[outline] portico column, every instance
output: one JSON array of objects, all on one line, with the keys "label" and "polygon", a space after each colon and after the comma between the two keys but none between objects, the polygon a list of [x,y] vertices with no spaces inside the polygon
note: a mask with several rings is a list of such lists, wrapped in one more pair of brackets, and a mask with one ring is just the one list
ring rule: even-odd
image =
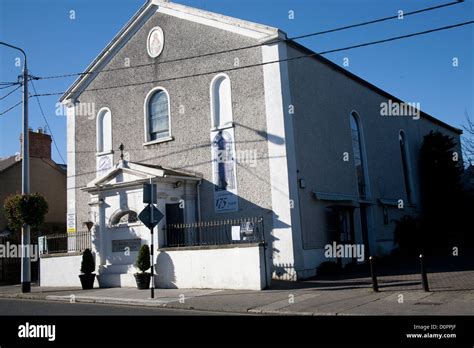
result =
[{"label": "portico column", "polygon": [[99,264],[99,269],[106,264],[105,246],[106,240],[106,235],[105,237],[106,230],[105,207],[105,203],[103,199],[99,198],[97,205],[99,218],[98,231],[98,244]]},{"label": "portico column", "polygon": [[105,249],[106,238],[105,233],[106,229],[105,216],[105,203],[102,199],[98,198],[97,201],[95,198],[90,204],[92,211],[91,218],[94,224],[93,235],[91,236],[92,240],[92,250],[96,253],[98,264],[98,269],[99,269],[106,264]]}]

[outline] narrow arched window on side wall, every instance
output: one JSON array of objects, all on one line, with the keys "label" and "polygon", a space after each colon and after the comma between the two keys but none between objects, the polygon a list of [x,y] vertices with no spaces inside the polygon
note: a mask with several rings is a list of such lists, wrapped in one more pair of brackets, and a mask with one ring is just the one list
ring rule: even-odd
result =
[{"label": "narrow arched window on side wall", "polygon": [[150,141],[159,140],[170,136],[170,120],[169,99],[168,94],[165,90],[161,89],[157,89],[149,96],[147,104],[147,134],[146,141]]},{"label": "narrow arched window on side wall", "polygon": [[406,135],[404,131],[399,131],[399,142],[402,160],[403,177],[404,179],[405,189],[408,201],[410,204],[414,204],[414,198],[412,182],[411,175],[411,170],[408,145]]},{"label": "narrow arched window on side wall", "polygon": [[225,74],[219,74],[212,80],[211,85],[211,121],[213,129],[218,129],[231,127],[233,124],[231,88],[230,78]]},{"label": "narrow arched window on side wall", "polygon": [[353,157],[355,168],[358,184],[359,197],[365,198],[367,194],[366,189],[365,167],[365,163],[363,147],[363,142],[361,128],[359,122],[358,116],[356,112],[352,112],[350,116],[350,122],[352,143]]},{"label": "narrow arched window on side wall", "polygon": [[99,111],[97,118],[97,152],[99,153],[108,152],[112,151],[112,140],[111,113],[108,108],[104,108]]}]

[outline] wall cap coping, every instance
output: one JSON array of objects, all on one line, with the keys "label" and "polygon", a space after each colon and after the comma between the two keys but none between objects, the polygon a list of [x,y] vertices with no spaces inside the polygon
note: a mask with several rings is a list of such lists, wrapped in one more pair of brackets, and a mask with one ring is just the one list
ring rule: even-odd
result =
[{"label": "wall cap coping", "polygon": [[82,256],[83,252],[81,251],[76,251],[72,252],[57,253],[49,254],[42,254],[41,253],[40,258],[48,258],[59,257],[78,256]]},{"label": "wall cap coping", "polygon": [[238,244],[213,245],[190,246],[176,247],[166,247],[158,248],[158,252],[177,251],[209,250],[220,249],[243,248],[244,248],[265,246],[264,245],[264,243],[240,243]]}]

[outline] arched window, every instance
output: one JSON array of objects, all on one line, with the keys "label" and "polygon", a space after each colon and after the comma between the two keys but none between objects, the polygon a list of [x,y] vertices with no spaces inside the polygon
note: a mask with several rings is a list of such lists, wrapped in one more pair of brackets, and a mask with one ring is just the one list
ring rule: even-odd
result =
[{"label": "arched window", "polygon": [[146,114],[145,120],[146,136],[146,142],[158,140],[170,137],[170,106],[168,93],[163,88],[155,88],[147,97],[145,102]]},{"label": "arched window", "polygon": [[112,142],[111,111],[107,108],[102,108],[99,112],[97,118],[97,152],[99,153],[108,152],[112,151]]},{"label": "arched window", "polygon": [[402,160],[402,165],[404,181],[407,198],[409,203],[413,203],[414,201],[413,193],[411,176],[411,172],[408,146],[405,132],[403,130],[399,132],[399,141]]},{"label": "arched window", "polygon": [[224,128],[231,127],[233,119],[232,110],[231,87],[230,78],[225,74],[219,74],[212,80],[211,85],[211,116],[212,128]]},{"label": "arched window", "polygon": [[131,210],[122,210],[124,211],[119,211],[112,216],[110,220],[110,226],[117,226],[129,224],[138,222],[138,218],[137,213]]},{"label": "arched window", "polygon": [[350,116],[350,122],[352,142],[353,153],[353,157],[356,173],[358,184],[359,197],[365,198],[366,194],[367,194],[366,189],[365,167],[365,162],[363,148],[363,141],[358,116],[356,112],[352,112]]}]

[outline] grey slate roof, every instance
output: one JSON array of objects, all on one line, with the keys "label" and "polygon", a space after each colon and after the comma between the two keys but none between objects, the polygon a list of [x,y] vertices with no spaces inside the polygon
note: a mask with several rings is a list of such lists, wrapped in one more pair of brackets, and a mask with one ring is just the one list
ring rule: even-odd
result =
[{"label": "grey slate roof", "polygon": [[2,172],[9,168],[18,162],[20,162],[16,160],[16,155],[15,155],[4,158],[1,158],[0,161],[0,172]]}]

